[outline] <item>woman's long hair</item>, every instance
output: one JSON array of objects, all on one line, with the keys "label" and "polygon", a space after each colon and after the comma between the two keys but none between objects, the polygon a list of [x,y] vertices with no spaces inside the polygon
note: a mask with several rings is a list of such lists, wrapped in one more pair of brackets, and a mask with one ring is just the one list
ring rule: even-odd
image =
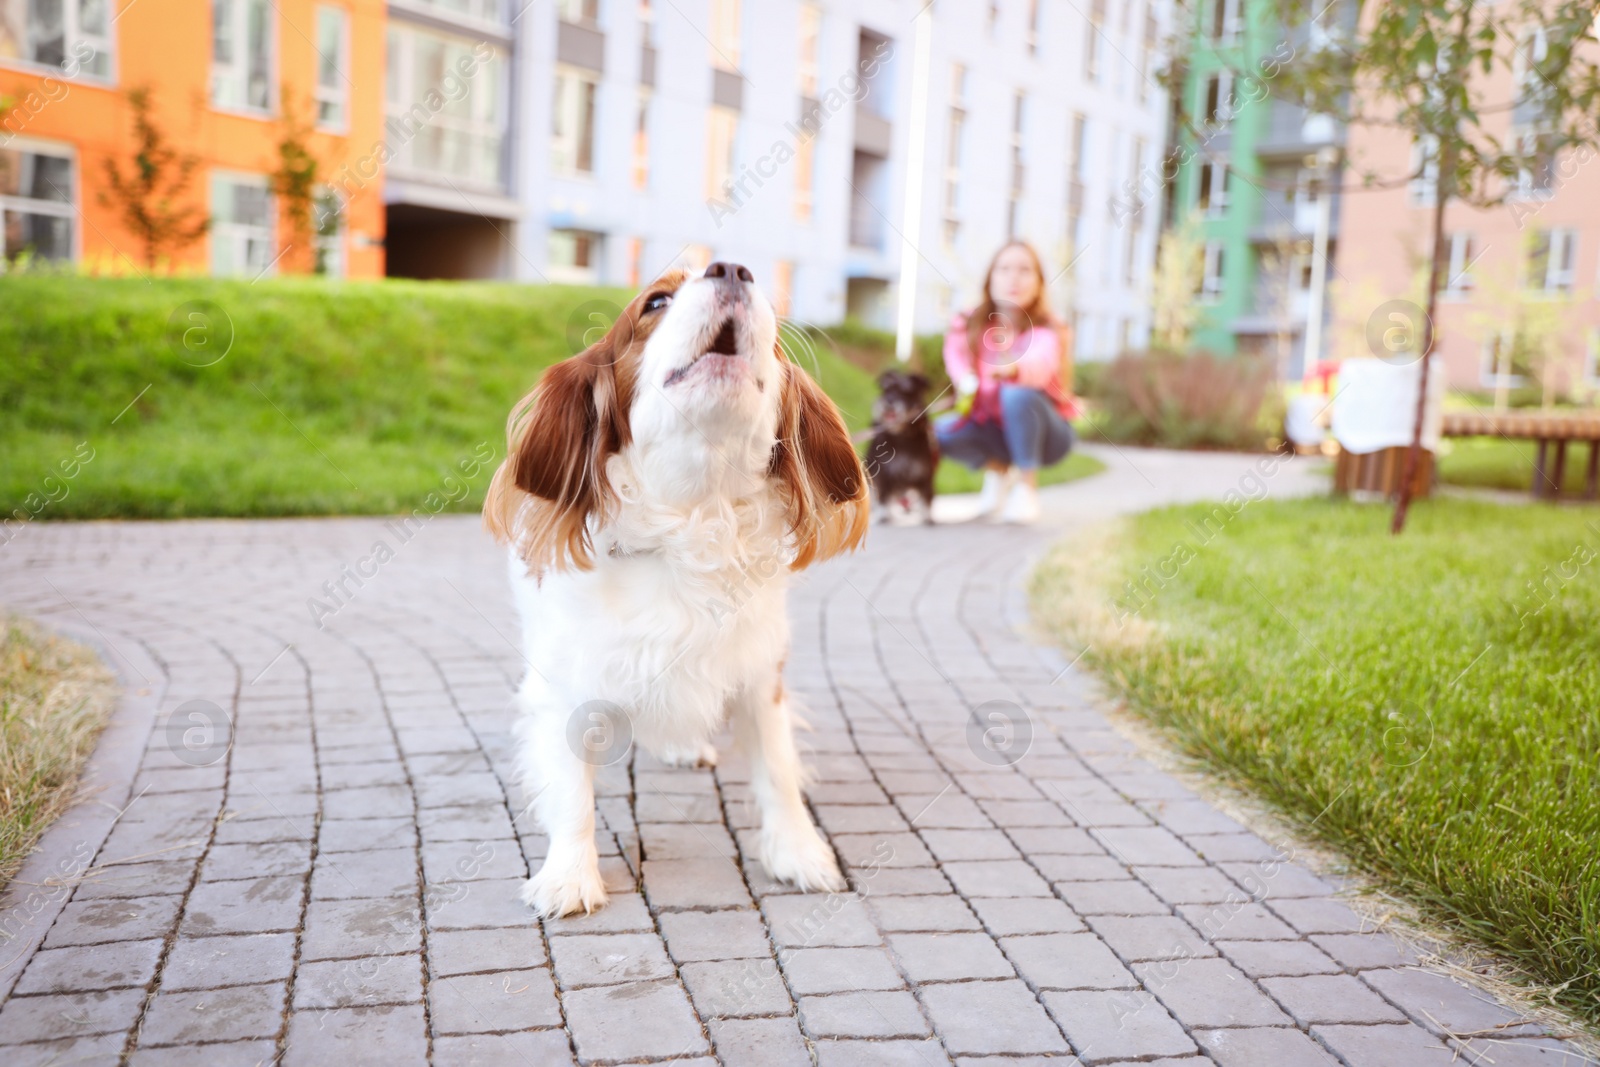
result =
[{"label": "woman's long hair", "polygon": [[[985,339],[990,330],[1000,327],[1009,330],[1013,339],[1030,328],[1051,329],[1056,333],[1061,353],[1061,380],[1064,389],[1070,394],[1072,382],[1072,361],[1069,332],[1064,322],[1056,317],[1050,307],[1042,261],[1035,249],[1026,241],[1013,239],[1005,243],[996,251],[986,271],[981,301],[968,316],[966,324],[968,347],[976,360],[985,349],[995,347]],[[1010,248],[1020,248],[1029,256],[1038,281],[1037,293],[1032,305],[1026,308],[1004,307],[997,303],[992,294],[992,277],[1000,257]]]}]

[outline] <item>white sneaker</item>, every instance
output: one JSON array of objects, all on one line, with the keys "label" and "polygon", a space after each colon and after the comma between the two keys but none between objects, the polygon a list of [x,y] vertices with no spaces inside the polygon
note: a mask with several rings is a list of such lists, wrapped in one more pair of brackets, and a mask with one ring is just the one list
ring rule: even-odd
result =
[{"label": "white sneaker", "polygon": [[1001,472],[990,469],[985,469],[975,518],[981,519],[992,518],[999,514],[1006,497],[1006,492],[1011,480],[1011,469]]},{"label": "white sneaker", "polygon": [[1036,487],[1025,481],[1019,479],[1011,489],[1000,517],[1000,522],[1012,524],[1032,524],[1040,518],[1041,508]]}]

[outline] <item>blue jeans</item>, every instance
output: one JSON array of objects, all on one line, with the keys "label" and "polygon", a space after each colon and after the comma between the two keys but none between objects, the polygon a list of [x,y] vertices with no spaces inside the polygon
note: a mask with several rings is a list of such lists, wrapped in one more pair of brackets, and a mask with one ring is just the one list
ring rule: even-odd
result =
[{"label": "blue jeans", "polygon": [[1024,386],[1002,385],[1000,391],[1002,423],[981,424],[970,421],[958,428],[954,425],[962,417],[954,413],[938,420],[935,429],[941,453],[973,469],[980,469],[991,463],[1014,466],[1023,470],[1032,470],[1058,462],[1068,454],[1076,440],[1073,428],[1042,391]]}]

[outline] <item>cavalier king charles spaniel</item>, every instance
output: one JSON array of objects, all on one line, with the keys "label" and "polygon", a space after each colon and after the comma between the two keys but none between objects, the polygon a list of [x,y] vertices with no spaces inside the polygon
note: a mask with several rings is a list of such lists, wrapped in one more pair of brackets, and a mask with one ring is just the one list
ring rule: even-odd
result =
[{"label": "cavalier king charles spaniel", "polygon": [[594,835],[596,763],[581,741],[597,709],[605,709],[641,748],[671,765],[715,762],[711,738],[731,721],[736,747],[747,756],[761,820],[759,856],[770,875],[805,890],[837,890],[844,884],[833,853],[805,809],[792,710],[781,679],[790,636],[785,607],[788,574],[860,545],[868,522],[867,480],[844,423],[832,400],[779,348],[775,313],[744,266],[717,262],[701,272],[669,271],[637,296],[598,343],[549,369],[509,417],[507,456],[492,480],[485,506],[486,526],[511,549],[512,581],[529,669],[518,693],[518,767],[549,846],[545,861],[521,898],[545,918],[592,910],[606,902]]}]

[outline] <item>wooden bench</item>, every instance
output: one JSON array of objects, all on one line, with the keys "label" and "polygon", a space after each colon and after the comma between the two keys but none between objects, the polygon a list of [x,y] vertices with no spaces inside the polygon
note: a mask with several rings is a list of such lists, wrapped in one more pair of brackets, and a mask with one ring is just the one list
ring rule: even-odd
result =
[{"label": "wooden bench", "polygon": [[1534,498],[1556,500],[1562,495],[1569,442],[1589,442],[1588,462],[1582,500],[1600,500],[1600,413],[1554,412],[1444,412],[1441,433],[1447,437],[1474,437],[1479,436],[1531,440],[1537,443],[1531,491]]}]

